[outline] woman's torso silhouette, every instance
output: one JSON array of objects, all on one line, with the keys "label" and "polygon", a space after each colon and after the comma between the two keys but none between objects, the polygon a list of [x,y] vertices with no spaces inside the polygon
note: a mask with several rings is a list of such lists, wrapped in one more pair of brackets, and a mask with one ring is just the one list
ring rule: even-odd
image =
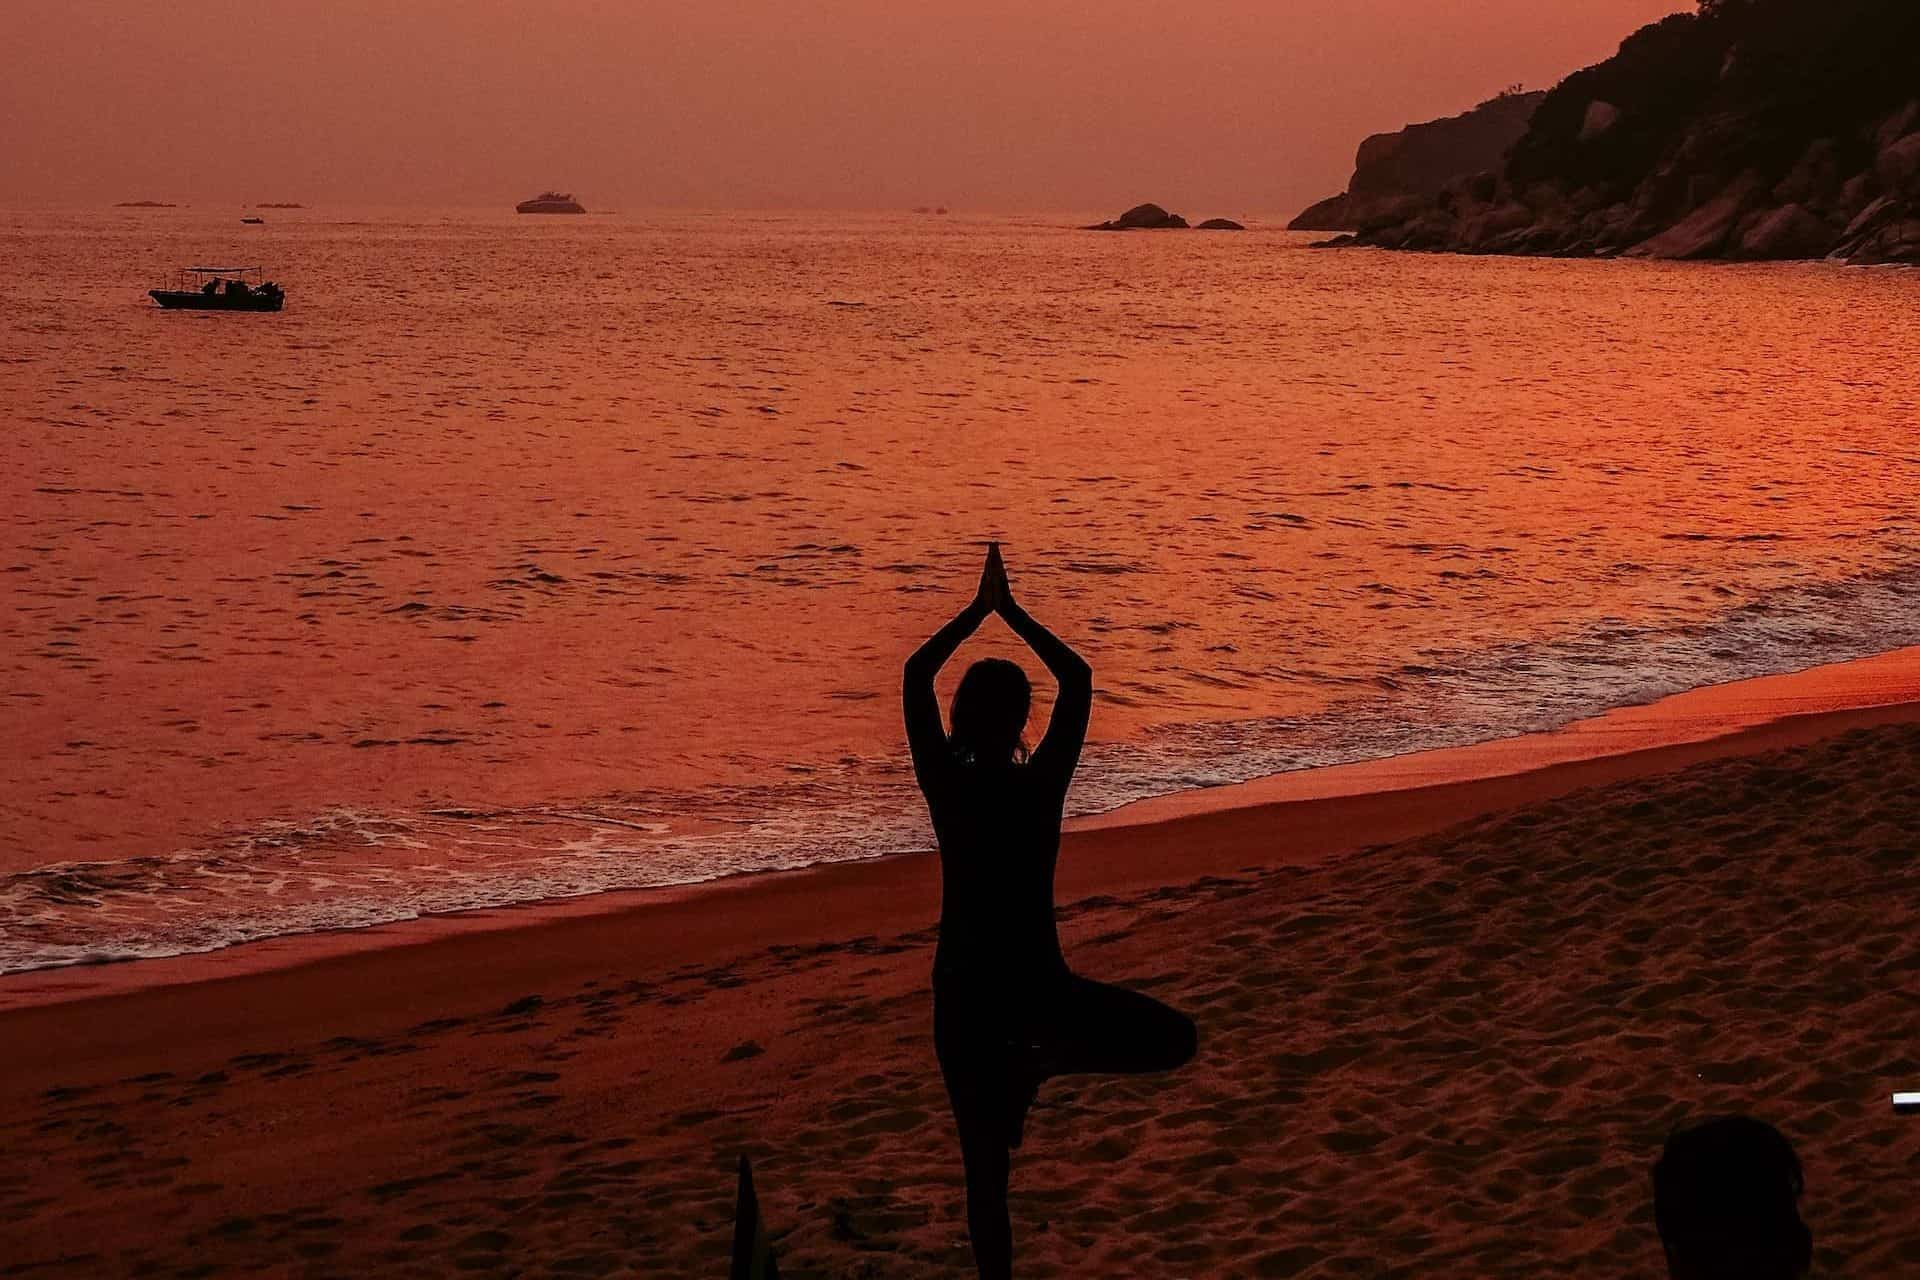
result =
[{"label": "woman's torso silhouette", "polygon": [[1063,811],[1070,777],[1040,761],[994,766],[945,761],[920,776],[941,854],[942,906],[933,977],[939,987],[989,987],[1015,993],[1036,988],[1054,989],[1069,976],[1055,924],[1053,893]]}]

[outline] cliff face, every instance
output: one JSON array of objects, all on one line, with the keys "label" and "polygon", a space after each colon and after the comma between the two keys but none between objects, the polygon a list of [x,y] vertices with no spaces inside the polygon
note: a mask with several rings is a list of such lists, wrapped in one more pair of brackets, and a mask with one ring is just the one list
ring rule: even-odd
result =
[{"label": "cliff face", "polygon": [[1762,259],[1831,257],[1856,262],[1920,262],[1920,4],[1913,0],[1716,0],[1697,13],[1673,16],[1633,34],[1612,59],[1572,75],[1547,95],[1497,174],[1451,182],[1437,193],[1360,220],[1357,236],[1336,241],[1394,248],[1571,256]]},{"label": "cliff face", "polygon": [[1313,205],[1288,225],[1291,230],[1345,230],[1438,195],[1452,181],[1502,167],[1509,149],[1522,137],[1535,110],[1548,95],[1542,92],[1504,94],[1458,116],[1412,125],[1397,132],[1368,137],[1358,149],[1355,172],[1346,192]]}]

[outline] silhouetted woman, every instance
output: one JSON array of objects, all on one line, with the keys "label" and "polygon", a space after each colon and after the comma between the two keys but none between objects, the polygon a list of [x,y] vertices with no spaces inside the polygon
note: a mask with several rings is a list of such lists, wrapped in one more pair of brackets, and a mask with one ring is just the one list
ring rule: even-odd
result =
[{"label": "silhouetted woman", "polygon": [[[908,660],[904,680],[905,721],[916,774],[928,805],[941,854],[943,899],[934,971],[936,1048],[959,1132],[966,1177],[969,1229],[979,1273],[986,1280],[1001,1280],[1012,1275],[1012,1243],[1007,1201],[1011,1149],[1020,1145],[1026,1113],[1043,1081],[1059,1074],[1156,1072],[1174,1069],[1192,1058],[1197,1040],[1191,1020],[1149,997],[1072,975],[1062,955],[1054,920],[1053,884],[1065,798],[1084,742],[1091,708],[1091,667],[1013,601],[997,545],[991,547],[976,598]],[[943,730],[933,682],[938,671],[988,616],[996,611],[1043,662],[1060,686],[1047,733],[1030,755],[1022,742],[1030,704],[1030,686],[1020,666],[997,658],[977,662],[966,672],[951,703],[950,732]]]}]

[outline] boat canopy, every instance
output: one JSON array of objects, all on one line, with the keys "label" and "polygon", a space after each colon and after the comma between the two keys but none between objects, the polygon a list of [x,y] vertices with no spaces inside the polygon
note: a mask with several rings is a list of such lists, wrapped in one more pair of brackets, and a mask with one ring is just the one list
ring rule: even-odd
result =
[{"label": "boat canopy", "polygon": [[225,267],[191,266],[181,269],[189,273],[197,274],[234,275],[262,271],[263,268],[256,266],[237,266]]}]

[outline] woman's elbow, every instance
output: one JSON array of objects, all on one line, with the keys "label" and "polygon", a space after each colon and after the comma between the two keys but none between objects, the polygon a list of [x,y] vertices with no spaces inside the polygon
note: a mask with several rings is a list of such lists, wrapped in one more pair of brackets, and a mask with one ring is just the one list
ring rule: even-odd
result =
[{"label": "woman's elbow", "polygon": [[932,696],[934,671],[916,657],[907,661],[902,671],[902,692],[904,698],[911,699],[918,695]]}]

